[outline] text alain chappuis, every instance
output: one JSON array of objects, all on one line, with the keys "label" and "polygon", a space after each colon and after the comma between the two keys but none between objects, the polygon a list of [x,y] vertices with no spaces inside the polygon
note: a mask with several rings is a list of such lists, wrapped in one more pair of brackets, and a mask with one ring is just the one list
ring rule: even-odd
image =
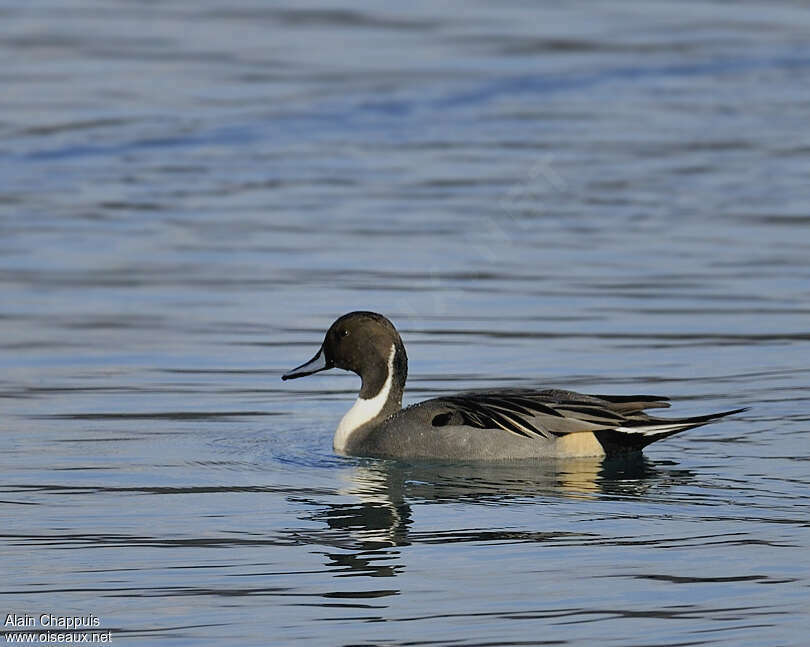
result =
[{"label": "text alain chappuis", "polygon": [[5,643],[110,643],[112,638],[111,631],[101,629],[101,619],[93,614],[81,615],[63,615],[51,613],[32,614],[28,613],[7,613],[3,627],[4,631]]}]

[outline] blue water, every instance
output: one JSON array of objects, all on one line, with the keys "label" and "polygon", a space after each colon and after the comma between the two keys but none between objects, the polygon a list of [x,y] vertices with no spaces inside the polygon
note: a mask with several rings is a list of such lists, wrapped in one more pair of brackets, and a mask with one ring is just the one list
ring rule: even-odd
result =
[{"label": "blue water", "polygon": [[[114,645],[429,645],[802,646],[810,628],[809,436],[810,276],[810,11],[800,3],[412,3],[408,5],[179,2],[146,3],[75,0],[0,7],[0,315],[0,620],[10,614],[94,615]],[[399,326],[411,358],[407,403],[445,392],[491,386],[559,386],[587,392],[669,394],[675,416],[748,406],[746,414],[657,443],[633,461],[576,460],[519,466],[418,465],[334,456],[330,436],[360,387],[356,376],[338,371],[284,384],[279,375],[313,356],[331,320],[355,308],[383,312]]]}]

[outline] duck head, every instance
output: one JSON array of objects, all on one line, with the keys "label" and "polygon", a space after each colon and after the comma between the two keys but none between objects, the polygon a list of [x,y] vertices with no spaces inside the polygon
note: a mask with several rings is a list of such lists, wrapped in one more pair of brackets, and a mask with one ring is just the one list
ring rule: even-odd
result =
[{"label": "duck head", "polygon": [[364,311],[355,311],[342,316],[331,325],[319,350],[311,360],[289,371],[282,376],[283,380],[295,379],[333,368],[338,368],[356,373],[362,380],[360,398],[368,400],[377,396],[390,377],[392,386],[391,395],[397,398],[396,407],[401,406],[401,397],[407,375],[407,356],[401,337],[392,323],[385,317],[376,313]]}]

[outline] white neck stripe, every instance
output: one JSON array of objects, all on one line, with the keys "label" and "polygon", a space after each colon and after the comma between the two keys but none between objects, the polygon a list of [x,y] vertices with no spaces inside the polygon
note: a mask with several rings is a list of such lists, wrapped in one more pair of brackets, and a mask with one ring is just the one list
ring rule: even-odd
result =
[{"label": "white neck stripe", "polygon": [[359,397],[351,408],[343,417],[336,431],[333,441],[334,449],[339,452],[344,452],[351,436],[358,428],[377,417],[387,402],[391,390],[393,379],[393,366],[396,350],[396,346],[392,344],[387,363],[388,375],[378,394],[372,398],[366,399]]}]

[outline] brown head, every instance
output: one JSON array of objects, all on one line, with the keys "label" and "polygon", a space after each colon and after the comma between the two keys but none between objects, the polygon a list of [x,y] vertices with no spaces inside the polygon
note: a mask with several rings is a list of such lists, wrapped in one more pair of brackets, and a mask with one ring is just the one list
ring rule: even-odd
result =
[{"label": "brown head", "polygon": [[395,389],[399,394],[399,405],[407,374],[407,357],[401,337],[392,323],[385,317],[376,313],[364,311],[355,311],[342,316],[331,325],[318,352],[311,360],[282,375],[283,380],[293,379],[333,368],[339,368],[357,373],[362,378],[361,399],[372,399],[380,390],[388,377],[390,365]]}]

